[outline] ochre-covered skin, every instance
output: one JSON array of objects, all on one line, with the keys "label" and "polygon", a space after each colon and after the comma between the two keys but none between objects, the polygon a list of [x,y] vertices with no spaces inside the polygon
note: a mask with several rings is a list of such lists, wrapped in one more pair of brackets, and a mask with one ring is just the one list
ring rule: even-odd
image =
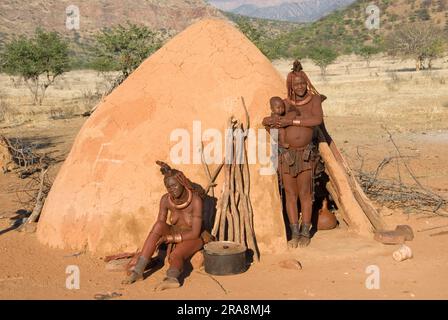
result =
[{"label": "ochre-covered skin", "polygon": [[[228,117],[232,114],[244,121],[244,111],[240,97],[243,96],[249,111],[252,128],[260,129],[263,116],[269,113],[269,99],[273,96],[286,97],[285,81],[256,47],[236,29],[226,21],[210,19],[198,22],[178,35],[148,59],[119,87],[105,99],[80,130],[72,149],[53,184],[38,225],[37,236],[40,241],[52,247],[79,249],[86,248],[99,254],[133,250],[142,244],[157,215],[161,196],[166,192],[156,160],[162,160],[182,171],[193,181],[206,187],[207,181],[202,164],[174,164],[170,159],[170,150],[178,141],[170,142],[170,135],[174,129],[187,129],[193,141],[193,121],[201,121],[202,131],[213,128],[220,130],[223,136]],[[251,177],[251,199],[254,211],[254,221],[256,236],[261,253],[278,252],[286,249],[286,239],[275,175],[261,176],[258,171],[260,164],[250,165]],[[215,195],[220,195],[222,187],[222,173],[215,191]],[[211,164],[212,171],[218,166]]]}]

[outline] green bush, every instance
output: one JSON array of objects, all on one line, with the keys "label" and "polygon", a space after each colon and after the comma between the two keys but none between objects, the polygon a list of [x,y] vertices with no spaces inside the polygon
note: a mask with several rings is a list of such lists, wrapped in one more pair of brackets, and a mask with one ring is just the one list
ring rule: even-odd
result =
[{"label": "green bush", "polygon": [[123,80],[141,64],[144,60],[161,47],[161,42],[156,33],[151,30],[147,27],[142,25],[141,26],[127,22],[126,26],[121,25],[108,29],[104,29],[95,36],[96,42],[94,46],[95,58],[93,64],[94,69],[101,71],[121,71]]},{"label": "green bush", "polygon": [[324,45],[319,45],[321,46],[316,46],[312,47],[308,50],[307,55],[316,65],[320,67],[322,76],[325,76],[327,67],[337,59],[338,55],[338,53],[332,48],[328,46]]},{"label": "green bush", "polygon": [[46,90],[49,86],[53,84],[56,78],[69,70],[69,54],[67,42],[56,32],[48,32],[38,28],[35,32],[34,36],[30,38],[23,36],[15,38],[11,41],[6,43],[5,47],[0,56],[2,62],[0,67],[2,71],[10,75],[21,77],[30,91],[33,97],[33,103],[41,105],[44,99]]}]

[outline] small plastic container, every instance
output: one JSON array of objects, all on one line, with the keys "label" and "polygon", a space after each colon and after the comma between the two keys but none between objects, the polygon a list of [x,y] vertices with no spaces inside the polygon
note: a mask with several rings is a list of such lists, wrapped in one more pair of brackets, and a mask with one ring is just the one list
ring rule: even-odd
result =
[{"label": "small plastic container", "polygon": [[405,260],[410,259],[414,256],[413,255],[411,248],[405,245],[402,245],[399,249],[394,252],[393,253],[393,259],[396,261],[400,262]]}]

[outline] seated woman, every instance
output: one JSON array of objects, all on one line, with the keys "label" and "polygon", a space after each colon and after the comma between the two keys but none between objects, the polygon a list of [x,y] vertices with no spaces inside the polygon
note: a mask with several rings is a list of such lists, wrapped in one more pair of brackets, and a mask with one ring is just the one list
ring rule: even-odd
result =
[{"label": "seated woman", "polygon": [[[162,196],[160,203],[160,208],[157,220],[149,234],[144,244],[142,251],[136,255],[130,264],[132,272],[129,276],[123,283],[130,284],[138,280],[143,278],[143,273],[148,263],[158,246],[164,243],[169,244],[171,247],[168,257],[170,266],[167,272],[166,277],[156,289],[161,290],[172,288],[176,288],[180,286],[178,278],[182,271],[185,261],[191,257],[198,251],[202,249],[204,242],[201,237],[202,226],[203,190],[196,187],[185,176],[182,172],[171,168],[163,162],[157,161],[157,164],[161,166],[161,171],[164,176],[164,183],[168,193]],[[167,223],[168,211],[171,211],[170,224]]]}]

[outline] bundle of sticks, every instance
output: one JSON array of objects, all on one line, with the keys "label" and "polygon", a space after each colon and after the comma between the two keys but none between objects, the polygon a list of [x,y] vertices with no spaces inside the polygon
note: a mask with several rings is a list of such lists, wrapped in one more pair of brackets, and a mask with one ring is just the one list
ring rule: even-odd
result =
[{"label": "bundle of sticks", "polygon": [[221,196],[218,202],[217,211],[212,231],[212,235],[216,237],[219,241],[233,241],[244,245],[253,252],[255,258],[259,261],[259,253],[256,241],[253,223],[253,210],[249,196],[250,190],[250,176],[246,148],[246,143],[247,133],[250,125],[248,112],[243,99],[242,100],[246,115],[246,129],[243,123],[233,117],[228,118],[226,141],[226,157],[223,162],[224,174],[224,182]]},{"label": "bundle of sticks", "polygon": [[[383,127],[389,136],[390,141],[395,149],[396,155],[392,157],[385,157],[379,164],[374,172],[367,172],[363,171],[364,158],[360,155],[358,149],[358,155],[362,160],[360,169],[357,172],[357,178],[366,194],[380,203],[392,208],[402,207],[431,212],[444,216],[448,216],[446,209],[448,205],[448,200],[423,185],[416,176],[406,160],[409,157],[402,154],[390,131]],[[393,179],[380,178],[380,173],[385,167],[392,163],[396,163],[397,177]],[[414,184],[405,184],[402,179],[401,169],[405,169],[408,175],[414,182]]]},{"label": "bundle of sticks", "polygon": [[448,201],[440,196],[417,185],[411,185],[405,184],[401,181],[397,181],[393,179],[386,179],[377,177],[374,173],[370,173],[358,171],[357,176],[361,185],[368,196],[374,199],[385,206],[392,208],[404,207],[424,211],[429,211],[437,213],[439,210],[447,207]]},{"label": "bundle of sticks", "polygon": [[6,154],[4,161],[9,163],[2,164],[4,172],[11,171],[15,171],[21,179],[27,179],[27,183],[22,187],[15,191],[18,201],[24,209],[31,212],[31,214],[23,225],[18,228],[17,231],[22,231],[26,225],[30,225],[38,220],[46,198],[52,185],[52,181],[48,178],[49,165],[55,161],[45,154],[40,154],[35,151],[35,146],[17,138],[9,139],[4,136],[0,136],[0,145]]},{"label": "bundle of sticks", "polygon": [[35,148],[31,145],[24,142],[18,138],[10,139],[4,136],[0,136],[0,144],[6,147],[7,151],[9,154],[9,161],[14,164],[14,168],[17,172],[20,178],[24,179],[32,175],[37,172],[41,172],[42,168],[46,168],[54,160],[43,154],[39,154],[35,152]]}]

